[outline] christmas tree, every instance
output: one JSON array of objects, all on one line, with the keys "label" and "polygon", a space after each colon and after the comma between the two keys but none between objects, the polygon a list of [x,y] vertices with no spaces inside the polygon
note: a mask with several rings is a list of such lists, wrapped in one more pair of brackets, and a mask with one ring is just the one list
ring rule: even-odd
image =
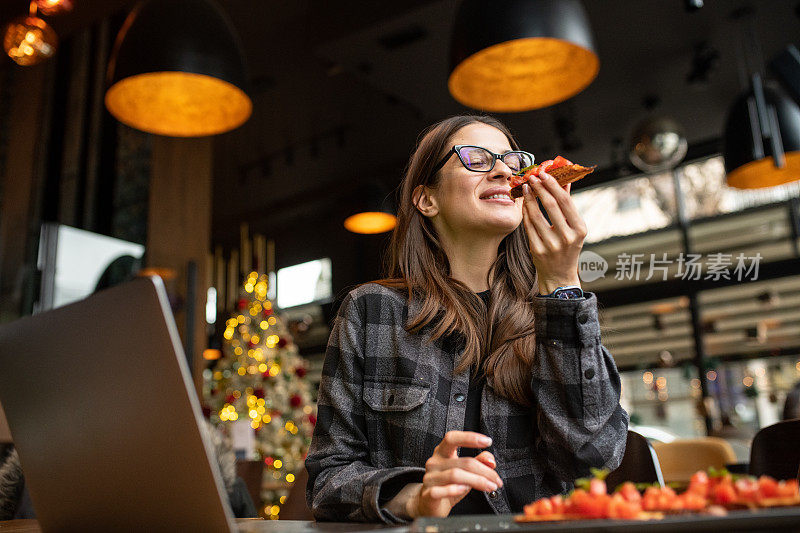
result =
[{"label": "christmas tree", "polygon": [[205,375],[204,396],[212,423],[226,425],[248,420],[255,437],[255,451],[265,468],[261,512],[264,517],[276,519],[298,471],[302,468],[316,421],[316,409],[312,402],[311,386],[306,378],[307,366],[267,298],[267,276],[251,272],[244,282],[236,311],[225,323],[223,355]]}]

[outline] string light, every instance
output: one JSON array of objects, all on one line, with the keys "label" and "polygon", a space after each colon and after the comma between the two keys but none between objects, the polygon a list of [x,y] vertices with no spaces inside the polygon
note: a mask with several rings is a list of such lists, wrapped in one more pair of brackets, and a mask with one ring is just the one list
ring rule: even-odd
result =
[{"label": "string light", "polygon": [[73,4],[72,0],[35,0],[35,3],[43,15],[53,16],[69,12],[73,10]]},{"label": "string light", "polygon": [[6,29],[3,41],[5,51],[12,60],[22,66],[29,66],[37,64],[55,55],[58,43],[58,38],[54,30],[41,18],[34,16],[36,10],[32,8],[32,15],[28,17],[20,17],[9,23]]},{"label": "string light", "polygon": [[[274,518],[273,510],[279,512],[290,484],[296,482],[296,471],[301,467],[316,419],[309,384],[303,380],[307,366],[297,352],[297,347],[287,340],[284,326],[273,312],[273,305],[266,297],[268,288],[267,277],[250,273],[243,283],[236,311],[224,323],[223,335],[225,339],[222,358],[216,362],[217,368],[204,373],[204,394],[211,409],[211,419],[224,423],[235,422],[240,416],[256,434],[256,452],[262,455],[267,475],[276,481],[279,488],[264,489],[261,495],[264,505],[259,512],[265,518]],[[286,379],[272,379],[283,374]]]}]

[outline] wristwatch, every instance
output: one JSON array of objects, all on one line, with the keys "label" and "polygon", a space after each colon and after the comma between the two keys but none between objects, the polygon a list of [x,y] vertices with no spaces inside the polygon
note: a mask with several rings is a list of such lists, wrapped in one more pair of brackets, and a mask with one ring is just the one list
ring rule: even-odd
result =
[{"label": "wristwatch", "polygon": [[552,293],[545,295],[540,294],[541,297],[564,299],[581,299],[585,297],[583,290],[578,286],[561,286],[555,289]]}]

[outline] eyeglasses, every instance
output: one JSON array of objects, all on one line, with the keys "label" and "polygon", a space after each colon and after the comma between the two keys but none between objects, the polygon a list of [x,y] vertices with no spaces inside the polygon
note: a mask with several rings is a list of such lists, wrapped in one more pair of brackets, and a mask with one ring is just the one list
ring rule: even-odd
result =
[{"label": "eyeglasses", "polygon": [[441,169],[454,153],[458,155],[459,159],[465,168],[471,171],[478,172],[490,172],[494,167],[496,160],[501,159],[514,173],[533,164],[534,160],[533,154],[523,151],[510,151],[503,154],[497,154],[481,147],[469,145],[455,145],[437,164],[433,169],[432,174],[434,174]]}]

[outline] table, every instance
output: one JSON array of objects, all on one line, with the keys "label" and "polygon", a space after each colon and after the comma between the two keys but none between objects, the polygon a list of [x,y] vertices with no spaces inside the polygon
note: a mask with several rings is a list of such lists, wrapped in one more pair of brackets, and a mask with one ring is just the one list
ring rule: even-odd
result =
[{"label": "table", "polygon": [[[539,533],[589,532],[630,533],[645,530],[649,533],[730,531],[793,532],[800,531],[800,507],[751,511],[732,511],[722,517],[699,515],[685,515],[669,516],[661,520],[647,521],[594,520],[554,523],[515,523],[511,514],[458,516],[441,519],[427,518],[418,519],[409,526],[398,526],[379,524],[347,523],[245,519],[236,520],[240,533],[334,533],[379,531],[387,533],[521,532],[525,531]],[[36,520],[0,521],[0,533],[42,533]]]},{"label": "table", "polygon": [[[343,523],[281,520],[239,519],[236,521],[240,533],[268,533],[272,532],[291,533],[334,533],[380,531],[384,533],[408,533],[409,526],[396,526],[381,524]],[[0,533],[42,533],[37,520],[13,520],[11,521],[0,521]]]}]

